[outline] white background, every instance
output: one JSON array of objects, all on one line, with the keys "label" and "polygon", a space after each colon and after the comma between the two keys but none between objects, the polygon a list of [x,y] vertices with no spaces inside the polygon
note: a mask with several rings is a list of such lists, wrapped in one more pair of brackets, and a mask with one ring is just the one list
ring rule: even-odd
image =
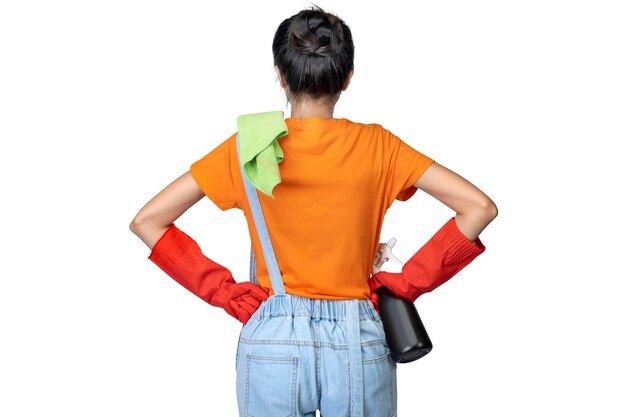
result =
[{"label": "white background", "polygon": [[[186,291],[148,260],[149,250],[127,227],[146,202],[235,131],[238,114],[288,109],[274,72],[271,42],[279,23],[312,3],[293,2],[111,1],[2,1],[0,8],[0,175],[2,183],[2,264],[0,296],[0,416],[236,416],[235,351],[241,323]],[[422,152],[471,181],[494,200],[500,213],[480,236],[488,250],[452,280],[415,302],[435,347],[430,354],[416,362],[398,365],[399,416],[624,416],[625,367],[624,244],[622,151],[617,150],[626,138],[626,34],[622,1],[481,1],[389,2],[323,1],[315,3],[343,18],[352,29],[356,48],[354,77],[333,115],[364,123],[379,123]],[[197,240],[206,255],[229,268],[238,282],[248,280],[249,235],[241,210],[221,211],[205,197],[175,223]],[[386,219],[381,239],[398,238],[395,254],[405,261],[455,213],[421,190],[408,202],[394,202]]]}]

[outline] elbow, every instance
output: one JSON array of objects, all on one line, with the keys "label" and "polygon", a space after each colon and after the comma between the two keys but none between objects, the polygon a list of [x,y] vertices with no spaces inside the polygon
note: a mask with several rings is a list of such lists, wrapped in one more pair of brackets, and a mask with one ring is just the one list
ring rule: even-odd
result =
[{"label": "elbow", "polygon": [[457,215],[469,216],[482,221],[490,222],[497,217],[498,213],[498,209],[494,202],[488,197],[482,201],[476,202],[469,207],[463,210],[457,210]]},{"label": "elbow", "polygon": [[495,203],[489,198],[486,198],[488,199],[484,200],[480,207],[481,207],[481,211],[485,217],[487,217],[491,220],[495,219],[497,217],[498,213],[498,209]]},{"label": "elbow", "polygon": [[132,220],[129,226],[129,230],[135,234],[137,234],[136,229],[137,231],[137,224],[134,219]]},{"label": "elbow", "polygon": [[136,217],[130,222],[129,227],[130,231],[137,235],[139,230],[141,226],[141,221],[138,216],[134,216]]}]

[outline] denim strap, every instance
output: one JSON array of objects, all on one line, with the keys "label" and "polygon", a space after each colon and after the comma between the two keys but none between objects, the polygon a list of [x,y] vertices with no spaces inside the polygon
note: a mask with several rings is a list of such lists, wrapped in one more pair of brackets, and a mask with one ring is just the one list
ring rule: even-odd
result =
[{"label": "denim strap", "polygon": [[[239,160],[240,150],[240,146],[239,133],[237,133],[236,142],[239,165],[245,188],[246,193],[253,217],[255,225],[261,245],[264,259],[269,273],[272,288],[275,295],[286,295],[282,279],[263,213],[261,207],[257,191],[247,178],[243,170],[242,164]],[[258,284],[256,277],[256,260],[251,246],[250,265],[250,281],[254,282]]]}]

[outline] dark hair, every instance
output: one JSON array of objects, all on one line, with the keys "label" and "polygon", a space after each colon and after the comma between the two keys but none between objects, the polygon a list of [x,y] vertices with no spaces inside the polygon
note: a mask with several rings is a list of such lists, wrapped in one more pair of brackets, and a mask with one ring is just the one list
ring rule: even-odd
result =
[{"label": "dark hair", "polygon": [[333,96],[341,91],[350,71],[354,66],[354,48],[351,31],[347,24],[340,18],[314,5],[311,9],[305,9],[285,20],[280,24],[274,36],[273,47],[274,63],[278,68],[288,86],[288,100],[297,99],[304,95],[317,99],[326,96]]}]

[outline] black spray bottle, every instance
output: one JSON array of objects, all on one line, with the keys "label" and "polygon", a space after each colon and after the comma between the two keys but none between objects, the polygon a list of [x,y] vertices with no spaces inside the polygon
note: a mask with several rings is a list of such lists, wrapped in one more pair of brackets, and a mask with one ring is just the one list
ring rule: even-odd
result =
[{"label": "black spray bottle", "polygon": [[[414,304],[409,300],[398,297],[385,286],[381,286],[376,292],[378,296],[378,307],[392,358],[396,363],[408,363],[421,358],[431,351],[433,346]],[[392,249],[396,242],[396,238],[392,238],[386,243],[380,243],[374,260],[372,274],[379,272],[384,262],[391,259],[400,264],[405,264],[392,254]]]}]

